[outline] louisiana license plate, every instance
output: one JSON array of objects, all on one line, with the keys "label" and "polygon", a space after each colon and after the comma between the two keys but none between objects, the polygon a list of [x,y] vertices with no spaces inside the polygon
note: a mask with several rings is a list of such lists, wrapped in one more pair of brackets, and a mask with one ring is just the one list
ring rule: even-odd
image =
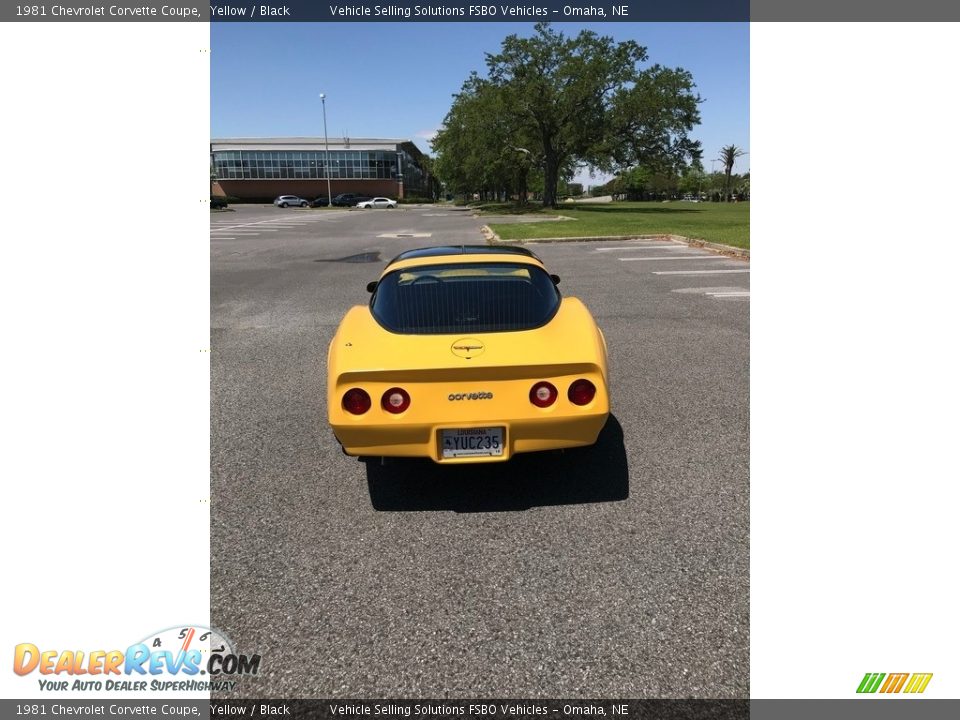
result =
[{"label": "louisiana license plate", "polygon": [[504,451],[504,427],[478,427],[476,428],[453,429],[441,430],[442,458],[453,458],[477,456],[502,456]]}]

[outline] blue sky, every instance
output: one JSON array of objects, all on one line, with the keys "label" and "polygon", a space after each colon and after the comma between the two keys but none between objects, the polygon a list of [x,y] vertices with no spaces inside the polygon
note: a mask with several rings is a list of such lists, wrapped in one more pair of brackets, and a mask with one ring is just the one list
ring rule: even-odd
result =
[{"label": "blue sky", "polygon": [[[323,124],[320,92],[327,94],[327,123],[329,136],[410,138],[429,153],[428,138],[441,124],[455,94],[472,69],[485,74],[485,52],[496,52],[507,34],[531,35],[533,23],[366,23],[211,23],[211,137],[270,136],[323,136]],[[584,28],[622,40],[631,39],[648,48],[649,62],[690,70],[704,101],[701,107],[702,122],[693,133],[704,144],[704,167],[709,171],[722,146],[732,143],[749,152],[749,25],[745,23],[555,23],[555,28],[572,35]],[[749,169],[749,154],[738,161],[734,172],[744,173]],[[577,178],[587,183],[603,182],[602,176],[592,180],[584,174]]]}]

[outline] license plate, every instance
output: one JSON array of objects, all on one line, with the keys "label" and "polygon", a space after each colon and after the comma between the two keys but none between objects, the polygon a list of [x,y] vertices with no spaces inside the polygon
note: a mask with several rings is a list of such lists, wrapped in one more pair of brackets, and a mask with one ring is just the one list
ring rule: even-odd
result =
[{"label": "license plate", "polygon": [[442,458],[453,458],[477,456],[503,456],[504,444],[503,438],[504,428],[500,427],[480,427],[474,428],[441,430]]}]

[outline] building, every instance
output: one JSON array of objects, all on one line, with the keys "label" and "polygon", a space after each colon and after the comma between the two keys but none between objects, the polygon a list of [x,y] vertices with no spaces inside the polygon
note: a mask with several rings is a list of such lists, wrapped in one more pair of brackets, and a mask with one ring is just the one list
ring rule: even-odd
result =
[{"label": "building", "polygon": [[331,193],[334,197],[343,192],[395,198],[430,195],[429,178],[423,168],[423,154],[410,140],[366,138],[331,138],[326,146],[324,138],[292,137],[288,138],[220,138],[211,141],[211,165],[215,178],[212,182],[212,194],[250,200],[272,200],[279,195],[290,194],[310,199],[328,194],[328,166]]}]

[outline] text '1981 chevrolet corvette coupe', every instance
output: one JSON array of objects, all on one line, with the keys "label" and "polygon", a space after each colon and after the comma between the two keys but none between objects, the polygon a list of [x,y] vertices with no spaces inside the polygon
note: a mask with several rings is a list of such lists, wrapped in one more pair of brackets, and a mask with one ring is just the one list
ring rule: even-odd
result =
[{"label": "text '1981 chevrolet corvette coupe'", "polygon": [[609,415],[607,355],[604,337],[584,304],[576,298],[562,297],[557,287],[560,278],[548,274],[542,262],[532,252],[519,247],[453,246],[425,248],[401,253],[388,264],[378,281],[367,286],[372,295],[369,305],[350,308],[340,324],[328,351],[328,414],[335,435],[348,456],[427,457],[441,464],[505,461],[517,453],[593,445]]}]

